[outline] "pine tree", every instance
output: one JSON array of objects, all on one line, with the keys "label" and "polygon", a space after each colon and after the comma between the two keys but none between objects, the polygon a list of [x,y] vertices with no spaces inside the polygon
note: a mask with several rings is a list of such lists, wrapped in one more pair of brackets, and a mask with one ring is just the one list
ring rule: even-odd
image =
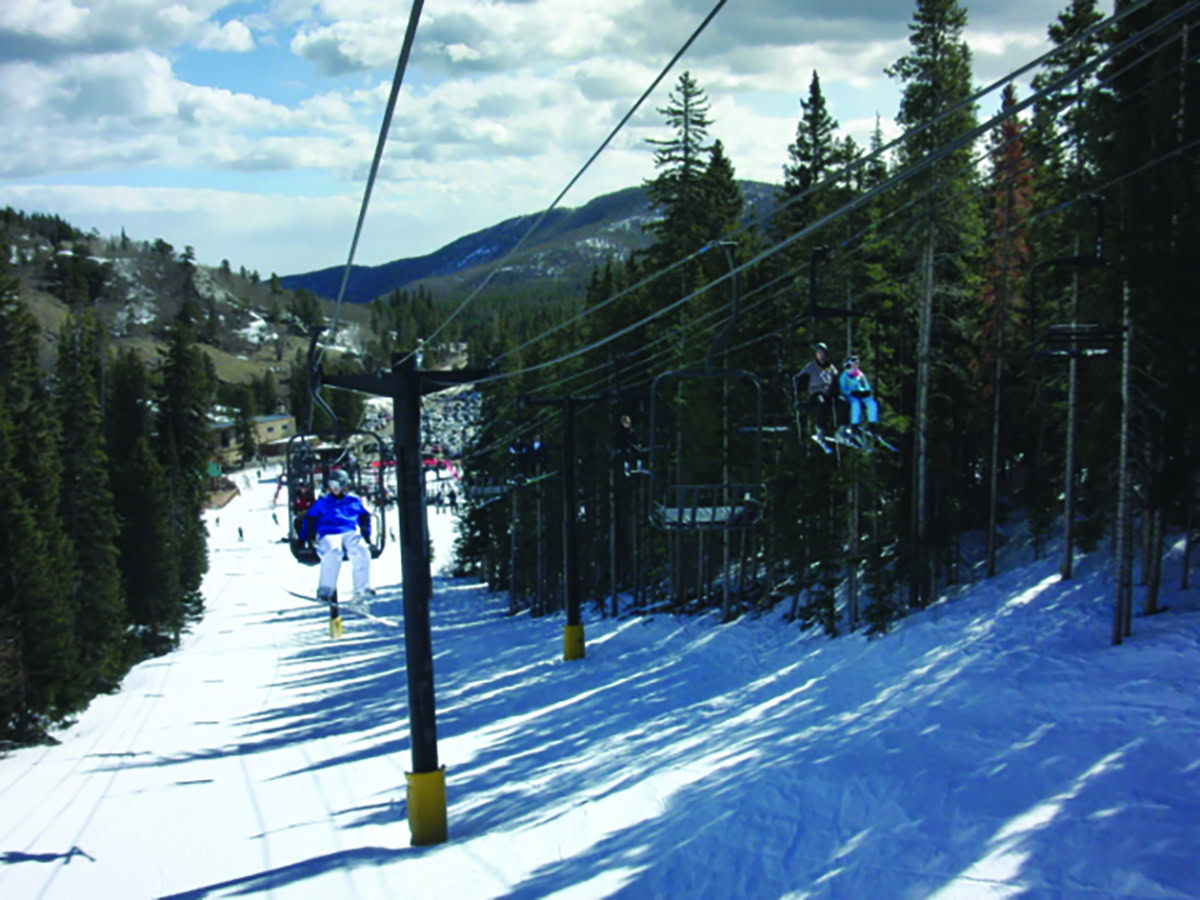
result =
[{"label": "pine tree", "polygon": [[172,327],[160,387],[156,453],[168,472],[171,520],[181,594],[173,600],[181,604],[185,617],[197,616],[203,606],[199,590],[203,575],[207,568],[207,539],[202,517],[205,499],[205,480],[210,453],[208,414],[214,380],[210,362],[195,343],[190,326],[178,320]]},{"label": "pine tree", "polygon": [[139,439],[151,437],[153,426],[152,393],[150,378],[145,366],[134,351],[126,349],[117,353],[110,367],[107,380],[106,413],[104,422],[106,433],[108,456],[118,467],[132,456],[134,446]]},{"label": "pine tree", "polygon": [[744,208],[744,197],[736,181],[734,167],[726,155],[722,143],[718,138],[710,148],[708,162],[703,175],[703,190],[705,198],[706,231],[715,237],[726,233],[738,225]]},{"label": "pine tree", "polygon": [[788,162],[783,166],[784,182],[778,198],[781,208],[776,218],[775,233],[780,237],[786,237],[830,210],[828,192],[810,193],[846,162],[839,151],[836,135],[839,125],[830,114],[822,92],[818,73],[814,69],[807,100],[800,100],[802,113],[797,125],[795,139],[787,148]]},{"label": "pine tree", "polygon": [[118,354],[111,368],[107,404],[108,444],[113,466],[114,501],[119,525],[119,558],[129,618],[139,631],[147,652],[163,652],[171,646],[171,637],[183,624],[183,617],[174,613],[179,607],[179,579],[172,532],[168,525],[169,500],[165,472],[152,451],[151,440],[153,429],[153,392],[148,371],[133,351],[125,350]]},{"label": "pine tree", "polygon": [[[716,139],[710,149],[708,164],[703,173],[702,185],[705,201],[702,207],[701,230],[714,239],[730,232],[738,225],[744,206],[743,194],[736,181],[734,167],[726,155],[721,141]],[[706,274],[710,280],[729,271],[728,261],[716,253],[705,255]]]},{"label": "pine tree", "polygon": [[[1192,261],[1195,227],[1200,220],[1200,189],[1196,177],[1196,145],[1200,138],[1200,80],[1195,62],[1195,44],[1200,15],[1192,11],[1166,29],[1141,39],[1114,57],[1105,73],[1111,84],[1111,102],[1106,109],[1105,131],[1113,136],[1100,163],[1106,179],[1119,179],[1115,199],[1115,273],[1120,279],[1120,296],[1128,297],[1132,330],[1133,399],[1129,407],[1138,436],[1134,466],[1141,481],[1139,493],[1147,502],[1143,525],[1145,535],[1146,613],[1155,612],[1164,546],[1166,512],[1173,511],[1182,492],[1168,474],[1182,460],[1195,460],[1200,424],[1193,397],[1200,357],[1195,338],[1200,322],[1194,303],[1180,302],[1195,291]],[[1110,34],[1113,45],[1122,43],[1182,7],[1172,0],[1156,0],[1133,11]],[[1127,0],[1117,0],[1117,12],[1135,6]]]},{"label": "pine tree", "polygon": [[258,452],[258,447],[254,422],[256,414],[256,401],[252,386],[241,386],[238,391],[237,413],[235,420],[235,428],[240,454],[244,461],[254,459]]},{"label": "pine tree", "polygon": [[[1095,71],[1036,101],[1027,143],[1041,207],[1048,211],[1032,229],[1031,239],[1037,261],[1094,256],[1099,250],[1094,241],[1099,209],[1081,198],[1098,179],[1102,121],[1107,93],[1099,90]],[[1029,487],[1026,494],[1037,551],[1061,507],[1064,525],[1061,573],[1066,579],[1072,576],[1075,547],[1076,498],[1078,493],[1077,424],[1082,384],[1079,361],[1072,357],[1066,368],[1067,416],[1061,417],[1057,410],[1063,372],[1057,367],[1045,371],[1032,387],[1030,410],[1038,428],[1030,462]],[[1095,0],[1073,0],[1047,31],[1053,44],[1062,48],[1033,80],[1034,89],[1042,91],[1101,52],[1101,36],[1081,37],[1103,18]],[[1049,323],[1077,321],[1087,296],[1098,293],[1096,275],[1067,266],[1042,269],[1030,291],[1036,295],[1036,307],[1030,309],[1030,334],[1039,334]],[[1099,459],[1084,463],[1093,471],[1100,471]],[[1053,476],[1060,464],[1064,471],[1062,483]],[[1087,489],[1092,492],[1099,479],[1091,479]]]},{"label": "pine tree", "polygon": [[[973,371],[983,382],[981,396],[992,400],[991,446],[989,466],[989,498],[987,572],[989,577],[996,575],[997,538],[1002,429],[1002,391],[1009,363],[1010,344],[1018,334],[1021,312],[1024,305],[1023,288],[1031,264],[1028,237],[1033,187],[1030,163],[1026,156],[1022,137],[1023,125],[1017,117],[1006,120],[996,131],[992,145],[993,173],[992,246],[990,263],[981,297],[982,320],[979,329],[979,349],[972,361]],[[1010,83],[1003,91],[1003,111],[1010,111],[1016,104],[1015,88]]]},{"label": "pine tree", "polygon": [[273,372],[269,371],[260,377],[253,377],[250,384],[255,409],[262,415],[273,415],[278,412],[280,400],[278,384]]},{"label": "pine tree", "polygon": [[[813,70],[807,99],[799,100],[802,112],[796,128],[795,139],[787,148],[787,161],[783,167],[784,178],[782,187],[777,196],[778,209],[772,217],[771,238],[775,241],[784,240],[812,223],[845,201],[844,193],[832,186],[817,190],[818,186],[847,161],[842,158],[837,141],[838,124],[829,113],[826,101],[822,92],[818,73]],[[796,296],[807,298],[808,288],[807,266],[814,248],[828,242],[828,235],[818,234],[791,245],[773,259],[771,267],[776,274],[798,272]],[[793,310],[790,317],[794,317],[797,311]]]},{"label": "pine tree", "polygon": [[1,455],[11,461],[6,491],[10,515],[0,523],[0,571],[17,634],[16,658],[20,667],[20,697],[16,728],[28,736],[38,733],[47,721],[57,719],[77,709],[87,698],[80,679],[78,646],[74,631],[75,610],[70,603],[70,586],[75,579],[73,554],[63,532],[59,508],[59,483],[58,434],[48,414],[50,405],[36,358],[39,335],[37,323],[19,296],[16,282],[7,273],[7,251],[0,258],[0,401],[11,423],[11,444]]},{"label": "pine tree", "polygon": [[[935,548],[950,558],[952,532],[960,525],[958,514],[966,493],[964,485],[945,484],[935,493],[932,472],[964,472],[967,462],[953,457],[962,444],[951,439],[960,432],[946,415],[961,415],[965,402],[960,382],[935,383],[935,373],[948,371],[947,348],[934,349],[934,321],[959,319],[961,302],[973,294],[970,247],[976,244],[981,226],[972,188],[974,176],[970,143],[953,152],[938,158],[908,182],[909,193],[919,202],[920,216],[907,252],[916,269],[916,381],[912,519],[909,553],[918,573],[913,583],[913,602],[923,605],[932,599],[934,571],[928,553]],[[975,106],[968,103],[920,132],[915,131],[971,96],[971,53],[963,35],[968,15],[956,0],[918,0],[909,36],[911,51],[886,71],[905,85],[897,121],[910,132],[901,145],[901,166],[913,165],[942,152],[943,146],[977,126]],[[941,395],[950,401],[948,411],[935,410],[932,399]],[[949,298],[956,308],[938,309],[937,297]],[[943,365],[935,370],[935,352],[943,358]]]},{"label": "pine tree", "polygon": [[100,334],[93,313],[85,311],[68,318],[60,335],[57,369],[56,406],[62,426],[60,448],[62,464],[62,515],[67,539],[75,549],[76,577],[72,589],[82,669],[92,691],[106,691],[116,686],[124,672],[123,639],[125,612],[117,554],[118,524],[115,511],[95,374],[100,364]]},{"label": "pine tree", "polygon": [[123,521],[120,538],[121,560],[127,561],[124,570],[128,609],[132,621],[140,627],[146,651],[158,655],[173,646],[187,619],[187,606],[182,600],[185,590],[175,558],[179,542],[179,530],[174,526],[169,475],[157,458],[148,438],[140,437],[135,441],[131,453],[122,468],[122,499],[131,512]]},{"label": "pine tree", "polygon": [[[26,676],[23,654],[19,597],[14,589],[14,576],[20,563],[17,545],[6,542],[0,549],[0,674],[0,739],[19,739],[24,724],[28,717],[28,699],[25,692]],[[7,538],[9,527],[18,532],[35,527],[33,518],[21,497],[14,491],[0,491],[0,537]],[[5,484],[15,484],[18,476],[14,463],[15,447],[14,424],[9,416],[7,404],[0,401],[0,481]]]},{"label": "pine tree", "polygon": [[646,140],[657,149],[653,162],[659,173],[645,184],[651,204],[663,215],[661,219],[647,226],[647,230],[657,239],[658,258],[669,261],[685,257],[719,235],[705,233],[704,209],[705,193],[703,178],[707,155],[712,148],[705,142],[711,121],[708,117],[709,105],[706,95],[688,71],[680,75],[675,89],[671,92],[667,106],[658,109],[674,132],[671,138]]}]

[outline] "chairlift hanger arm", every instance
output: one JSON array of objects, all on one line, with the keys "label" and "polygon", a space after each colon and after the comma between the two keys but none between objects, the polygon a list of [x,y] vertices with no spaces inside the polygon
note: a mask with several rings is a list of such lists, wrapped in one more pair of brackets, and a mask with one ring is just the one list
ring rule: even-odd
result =
[{"label": "chairlift hanger arm", "polygon": [[[323,385],[378,396],[396,396],[407,392],[408,379],[401,375],[381,371],[377,373],[322,375]],[[416,373],[420,379],[420,392],[422,396],[438,392],[450,386],[475,383],[488,375],[487,370],[448,370],[420,372]]]},{"label": "chairlift hanger arm", "polygon": [[[314,407],[320,408],[329,418],[332,423],[334,432],[340,431],[340,425],[337,415],[321,395],[320,391],[325,381],[317,352],[318,339],[325,329],[321,327],[315,327],[312,332],[308,353],[308,386]],[[313,415],[310,410],[309,430],[312,430],[312,421]]]},{"label": "chairlift hanger arm", "polygon": [[739,273],[733,253],[733,249],[737,246],[737,241],[723,240],[716,242],[715,246],[721,246],[725,251],[727,260],[731,270],[731,277],[732,309],[730,318],[722,331],[716,338],[707,355],[706,364],[708,368],[712,369],[714,356],[724,349],[730,336],[737,324],[739,317],[740,283]]},{"label": "chairlift hanger arm", "polygon": [[810,318],[821,318],[818,312],[820,308],[817,303],[819,277],[818,279],[819,263],[827,258],[831,249],[828,245],[815,247],[810,253],[809,268],[809,289],[808,306]]}]

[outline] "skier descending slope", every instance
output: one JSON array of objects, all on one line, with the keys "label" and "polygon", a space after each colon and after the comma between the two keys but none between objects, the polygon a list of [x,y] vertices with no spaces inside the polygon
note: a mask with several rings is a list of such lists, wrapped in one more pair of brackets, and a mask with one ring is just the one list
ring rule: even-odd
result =
[{"label": "skier descending slope", "polygon": [[370,555],[366,541],[370,536],[370,516],[359,498],[348,492],[349,478],[345,471],[335,470],[327,480],[328,491],[310,507],[305,518],[301,538],[305,541],[314,528],[318,539],[317,550],[320,561],[318,599],[335,604],[339,571],[344,553],[351,563],[355,601],[365,601],[370,594]]}]

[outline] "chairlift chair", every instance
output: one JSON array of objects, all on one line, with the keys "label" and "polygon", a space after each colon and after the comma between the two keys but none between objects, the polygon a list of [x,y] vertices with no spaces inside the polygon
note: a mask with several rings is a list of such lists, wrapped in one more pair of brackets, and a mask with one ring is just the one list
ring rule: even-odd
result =
[{"label": "chairlift chair", "polygon": [[381,436],[367,431],[297,433],[288,441],[285,478],[288,490],[289,540],[293,556],[304,564],[318,563],[315,536],[309,535],[306,540],[299,539],[304,517],[321,492],[330,473],[335,470],[344,470],[350,476],[351,492],[359,496],[371,517],[371,533],[368,544],[372,558],[378,558],[382,553],[386,539],[385,510],[392,496],[387,486],[386,471],[395,465]]},{"label": "chairlift chair", "polygon": [[[709,350],[704,368],[668,371],[657,376],[651,385],[650,472],[651,522],[667,531],[726,531],[753,527],[762,520],[766,491],[762,473],[763,403],[761,381],[751,371],[716,368],[713,363],[737,324],[739,307],[739,280],[733,252],[734,242],[720,241],[730,265],[732,281],[731,317]],[[707,421],[712,439],[720,438],[720,458],[705,458],[700,452],[713,446],[700,431]],[[732,419],[750,414],[750,428],[740,429]]]},{"label": "chairlift chair", "polygon": [[[1120,321],[1120,306],[1115,302],[1111,320],[1107,322],[1080,322],[1058,323],[1049,325],[1038,340],[1032,355],[1037,358],[1068,358],[1086,359],[1114,354],[1121,346],[1125,330]],[[1098,194],[1090,194],[1086,196],[1096,210],[1096,228],[1093,253],[1089,254],[1064,256],[1043,260],[1035,265],[1031,277],[1031,314],[1036,320],[1038,273],[1053,268],[1067,268],[1082,271],[1105,269],[1110,263],[1104,255],[1103,240],[1104,218],[1104,197]]]},{"label": "chairlift chair", "polygon": [[[654,378],[651,401],[651,430],[652,434],[650,475],[651,517],[654,524],[669,531],[729,530],[753,527],[762,520],[766,491],[762,476],[762,390],[758,376],[743,370],[705,369],[669,371]],[[701,455],[712,448],[689,422],[687,429],[681,419],[690,409],[696,418],[697,403],[716,422],[709,436],[722,442],[719,459]],[[750,417],[751,427],[737,427],[732,423],[724,435],[720,401],[713,402],[719,388],[730,387],[730,405]]]}]

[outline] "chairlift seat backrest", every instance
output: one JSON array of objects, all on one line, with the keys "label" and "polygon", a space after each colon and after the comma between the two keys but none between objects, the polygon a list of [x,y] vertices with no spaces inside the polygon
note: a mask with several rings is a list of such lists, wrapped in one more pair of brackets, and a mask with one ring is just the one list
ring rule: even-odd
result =
[{"label": "chairlift seat backrest", "polygon": [[[766,492],[762,477],[762,438],[764,430],[761,382],[755,374],[744,370],[703,369],[670,371],[655,377],[651,392],[651,422],[650,487],[652,523],[668,531],[728,530],[752,527],[761,520]],[[698,393],[700,403],[715,398],[714,387],[721,386],[720,400],[713,409],[689,411],[716,429],[724,428],[718,451],[725,457],[716,460],[699,455],[693,436],[686,434],[681,417],[689,412],[680,408],[689,402],[681,388],[688,386],[703,388]],[[675,393],[671,398],[665,394],[673,386]]]}]

